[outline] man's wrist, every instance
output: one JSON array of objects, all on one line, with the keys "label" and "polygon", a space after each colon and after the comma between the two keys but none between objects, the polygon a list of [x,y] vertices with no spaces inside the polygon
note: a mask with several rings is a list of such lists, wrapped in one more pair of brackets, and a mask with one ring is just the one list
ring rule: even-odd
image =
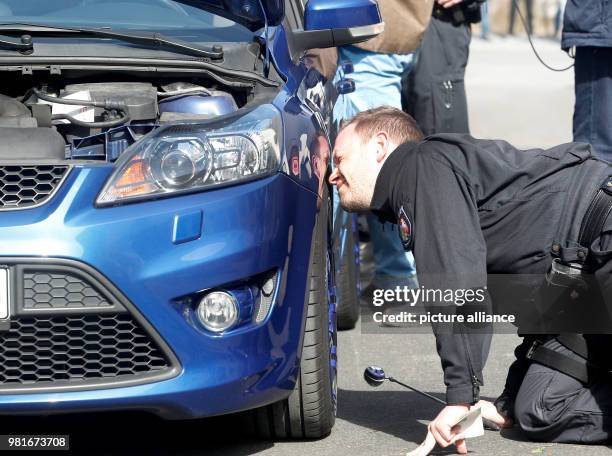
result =
[{"label": "man's wrist", "polygon": [[447,404],[451,405],[460,404],[473,404],[477,403],[480,398],[479,395],[479,388],[471,384],[466,385],[462,385],[450,387],[447,387],[446,396],[446,400]]}]

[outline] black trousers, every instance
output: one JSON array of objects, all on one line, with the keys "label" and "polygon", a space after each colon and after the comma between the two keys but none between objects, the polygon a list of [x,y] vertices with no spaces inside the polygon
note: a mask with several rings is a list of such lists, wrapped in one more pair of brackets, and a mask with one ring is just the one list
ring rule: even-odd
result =
[{"label": "black trousers", "polygon": [[[514,410],[514,418],[525,434],[533,440],[547,442],[595,444],[611,442],[612,438],[612,375],[603,375],[596,376],[585,384],[559,371],[534,362],[530,365],[522,382],[515,401]],[[548,345],[551,349],[569,356],[574,354],[553,339]]]},{"label": "black trousers", "polygon": [[422,44],[418,52],[415,66],[403,79],[402,99],[403,109],[415,119],[425,135],[437,133],[469,133],[467,101],[464,80],[471,38],[470,24],[454,25],[448,21],[439,19],[433,16],[425,33]]}]

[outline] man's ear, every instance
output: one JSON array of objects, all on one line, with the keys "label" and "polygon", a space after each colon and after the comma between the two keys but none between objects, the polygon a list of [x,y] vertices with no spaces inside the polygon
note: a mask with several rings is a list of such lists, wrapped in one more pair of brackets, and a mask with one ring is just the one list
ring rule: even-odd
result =
[{"label": "man's ear", "polygon": [[388,134],[386,131],[380,131],[375,134],[374,140],[376,145],[377,153],[376,158],[378,163],[382,163],[390,152],[389,148],[390,142]]}]

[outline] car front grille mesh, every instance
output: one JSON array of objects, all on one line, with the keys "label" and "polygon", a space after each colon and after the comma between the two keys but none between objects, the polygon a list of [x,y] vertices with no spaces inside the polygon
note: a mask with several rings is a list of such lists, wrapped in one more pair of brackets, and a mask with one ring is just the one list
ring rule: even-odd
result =
[{"label": "car front grille mesh", "polygon": [[176,375],[177,360],[164,342],[134,306],[106,279],[90,267],[71,260],[35,260],[6,258],[1,261],[9,271],[13,288],[9,318],[0,322],[0,393],[76,389],[98,388],[147,383]]},{"label": "car front grille mesh", "polygon": [[37,271],[26,271],[23,278],[24,300],[23,305],[24,309],[44,309],[51,308],[55,309],[84,308],[102,308],[112,306],[108,299],[101,293],[85,278],[69,272]]},{"label": "car front grille mesh", "polygon": [[67,173],[70,167],[63,165],[0,165],[0,210],[5,210],[32,207],[43,203],[52,195]]},{"label": "car front grille mesh", "polygon": [[18,317],[11,320],[10,329],[0,332],[0,387],[18,384],[25,386],[31,385],[42,386],[46,383],[61,382],[75,383],[139,375],[163,370],[169,367],[169,362],[154,341],[130,314],[126,313],[113,314],[57,315]]}]

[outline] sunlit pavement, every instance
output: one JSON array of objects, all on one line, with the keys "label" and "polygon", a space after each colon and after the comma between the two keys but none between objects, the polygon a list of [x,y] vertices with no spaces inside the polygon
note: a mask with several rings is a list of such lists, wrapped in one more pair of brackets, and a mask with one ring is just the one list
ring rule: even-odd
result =
[{"label": "sunlit pavement", "polygon": [[[533,53],[526,38],[506,37],[494,37],[489,41],[474,39],[472,43],[466,79],[471,131],[475,137],[503,139],[519,147],[549,147],[572,140],[572,118],[574,102],[574,69],[562,72],[554,72],[541,65]],[[547,39],[541,39],[534,42],[536,48],[545,62],[556,68],[565,68],[574,62],[560,48],[559,42]]]}]

